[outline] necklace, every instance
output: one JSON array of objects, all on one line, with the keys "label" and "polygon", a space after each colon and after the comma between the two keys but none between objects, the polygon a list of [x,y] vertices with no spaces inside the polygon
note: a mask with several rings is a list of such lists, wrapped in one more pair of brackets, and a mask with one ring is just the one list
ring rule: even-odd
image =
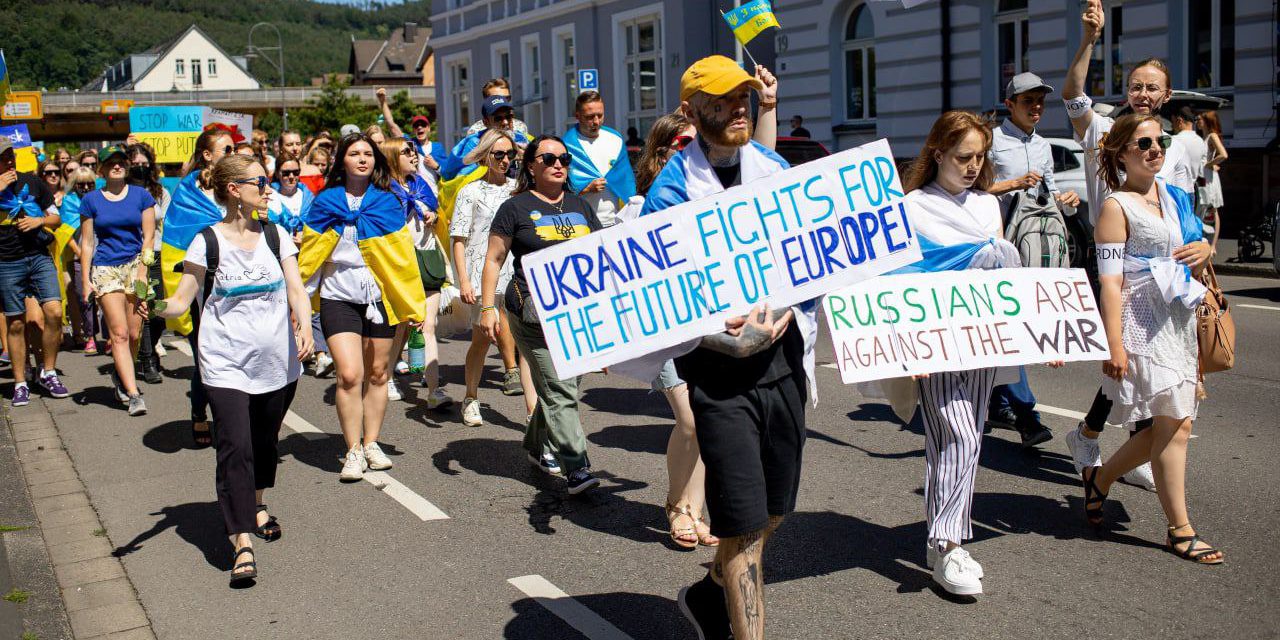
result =
[{"label": "necklace", "polygon": [[535,191],[534,193],[542,200],[548,204],[556,208],[558,214],[564,214],[563,209],[564,195],[562,192],[560,198],[556,201],[552,201],[548,199],[540,193]]}]

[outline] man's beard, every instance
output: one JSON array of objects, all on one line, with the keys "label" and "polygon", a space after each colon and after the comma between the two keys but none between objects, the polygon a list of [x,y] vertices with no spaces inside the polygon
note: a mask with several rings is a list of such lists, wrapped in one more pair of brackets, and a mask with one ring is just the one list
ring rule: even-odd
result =
[{"label": "man's beard", "polygon": [[727,147],[741,147],[747,145],[752,135],[752,121],[747,117],[747,127],[745,131],[737,132],[729,132],[728,127],[735,117],[720,120],[699,111],[695,114],[698,122],[698,132],[709,142],[718,146]]}]

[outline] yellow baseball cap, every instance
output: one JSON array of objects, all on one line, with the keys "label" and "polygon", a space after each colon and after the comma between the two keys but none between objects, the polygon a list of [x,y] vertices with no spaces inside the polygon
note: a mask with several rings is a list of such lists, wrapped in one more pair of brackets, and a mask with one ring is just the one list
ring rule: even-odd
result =
[{"label": "yellow baseball cap", "polygon": [[758,91],[765,89],[763,83],[745,71],[733,59],[720,55],[714,55],[696,61],[682,74],[680,95],[681,101],[686,101],[696,93],[701,92],[714,96],[723,95],[746,83]]}]

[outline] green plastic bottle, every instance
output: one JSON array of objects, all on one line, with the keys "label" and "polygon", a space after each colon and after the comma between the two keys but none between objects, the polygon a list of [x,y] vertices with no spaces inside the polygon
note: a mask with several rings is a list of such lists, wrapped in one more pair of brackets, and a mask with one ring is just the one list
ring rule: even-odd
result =
[{"label": "green plastic bottle", "polygon": [[420,330],[415,328],[410,331],[407,343],[408,349],[408,360],[410,373],[421,374],[425,369],[425,338]]}]

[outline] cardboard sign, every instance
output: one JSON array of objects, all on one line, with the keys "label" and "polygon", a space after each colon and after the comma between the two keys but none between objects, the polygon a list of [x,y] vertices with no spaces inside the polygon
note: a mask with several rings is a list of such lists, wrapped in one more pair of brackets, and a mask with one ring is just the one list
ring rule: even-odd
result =
[{"label": "cardboard sign", "polygon": [[149,144],[155,152],[157,163],[183,163],[191,157],[195,142],[203,127],[204,107],[134,107],[129,110],[130,131],[142,142]]},{"label": "cardboard sign", "polygon": [[204,106],[203,119],[204,126],[217,125],[227,130],[232,136],[233,142],[238,143],[252,139],[253,118],[252,114],[244,114],[226,111]]},{"label": "cardboard sign", "polygon": [[1095,297],[1083,269],[1014,268],[993,270],[970,270],[883,276],[829,294],[822,303],[835,348],[835,363],[845,384],[929,373],[1061,361],[1102,360],[1111,357]]},{"label": "cardboard sign", "polygon": [[[566,241],[524,257],[522,264],[558,376],[568,378],[724,330],[724,321],[763,303],[779,308],[818,298],[831,291],[919,260],[920,252],[906,214],[900,182],[888,142],[882,140],[788,170],[580,238]],[[543,214],[549,225],[557,224],[556,216]]]}]

